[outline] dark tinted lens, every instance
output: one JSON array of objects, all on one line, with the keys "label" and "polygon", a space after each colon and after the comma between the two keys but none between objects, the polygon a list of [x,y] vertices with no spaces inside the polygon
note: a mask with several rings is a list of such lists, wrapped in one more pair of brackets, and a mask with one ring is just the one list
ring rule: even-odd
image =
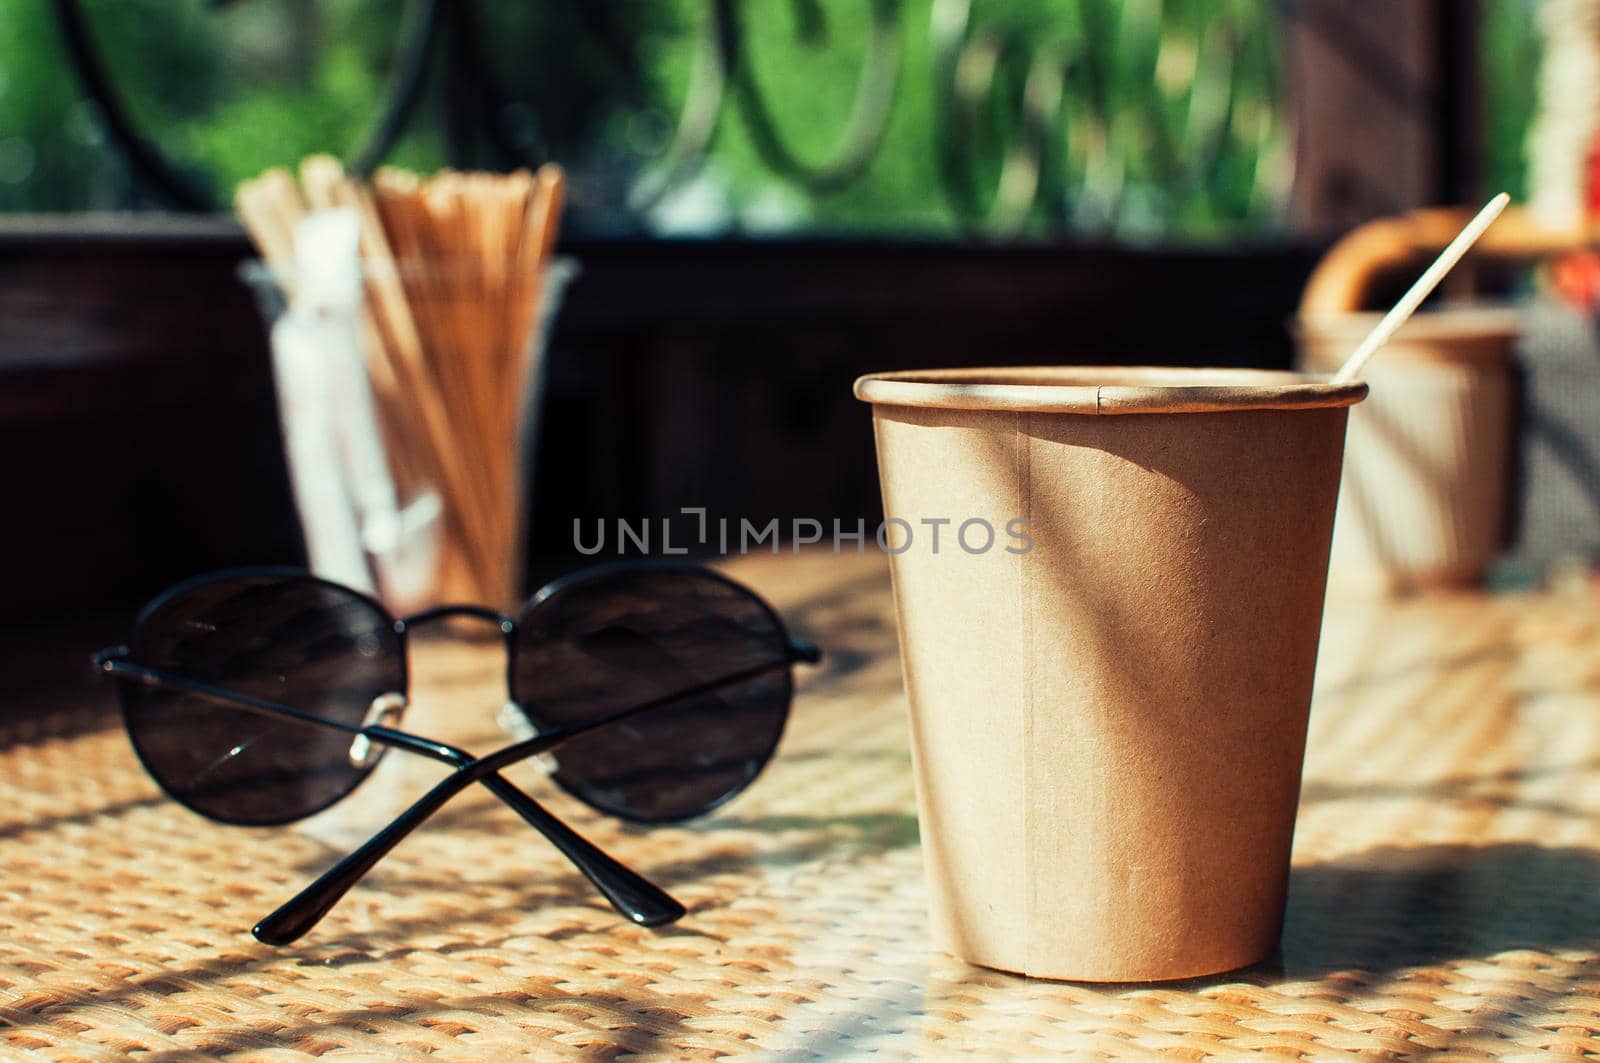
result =
[{"label": "dark tinted lens", "polygon": [[651,821],[680,819],[706,811],[748,785],[770,757],[783,729],[791,693],[787,636],[769,608],[752,593],[708,571],[691,567],[617,567],[579,576],[532,606],[522,621],[511,673],[511,693],[537,728],[588,723],[663,697],[755,669],[771,668],[760,675],[602,727],[568,741],[556,751],[556,780],[595,808],[629,819]]},{"label": "dark tinted lens", "polygon": [[[138,625],[130,646],[132,663],[351,724],[360,725],[377,697],[405,691],[403,648],[390,620],[374,604],[342,588],[293,574],[223,578],[187,588],[158,604]],[[252,825],[282,824],[308,816],[346,795],[371,769],[352,762],[349,733],[230,707],[213,699],[125,680],[121,686],[127,730],[144,764],[170,794],[197,812],[225,822]]]}]

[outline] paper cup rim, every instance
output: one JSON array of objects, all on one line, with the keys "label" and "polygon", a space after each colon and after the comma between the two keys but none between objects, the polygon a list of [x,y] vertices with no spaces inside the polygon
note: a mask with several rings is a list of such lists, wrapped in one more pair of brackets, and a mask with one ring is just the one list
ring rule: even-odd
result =
[{"label": "paper cup rim", "polygon": [[1363,381],[1334,385],[1326,375],[1270,370],[1162,367],[1034,366],[897,371],[869,374],[856,379],[853,390],[855,397],[877,406],[1104,415],[1152,413],[1195,413],[1347,407],[1361,401],[1369,390]]}]

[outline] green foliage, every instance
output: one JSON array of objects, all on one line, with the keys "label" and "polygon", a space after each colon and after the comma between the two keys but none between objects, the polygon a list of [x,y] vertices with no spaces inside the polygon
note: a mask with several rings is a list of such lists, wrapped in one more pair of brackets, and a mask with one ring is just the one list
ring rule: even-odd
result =
[{"label": "green foliage", "polygon": [[1482,70],[1484,125],[1484,188],[1507,191],[1520,198],[1526,191],[1527,169],[1526,140],[1535,110],[1541,43],[1536,20],[1537,0],[1485,0],[1482,6],[1483,20]]},{"label": "green foliage", "polygon": [[37,0],[0,0],[0,208],[11,210],[71,210],[94,204],[107,205],[125,193],[117,172],[107,172],[100,135],[92,115],[71,84],[61,76],[65,61],[59,50],[47,6]]},{"label": "green foliage", "polygon": [[[1289,138],[1281,106],[1272,7],[1252,0],[972,0],[966,42],[975,42],[961,67],[941,68],[935,19],[963,9],[957,0],[900,0],[894,5],[900,63],[893,107],[879,147],[862,173],[838,188],[812,189],[777,173],[732,85],[705,166],[649,220],[630,212],[628,188],[657,165],[676,127],[705,27],[705,0],[612,0],[602,8],[611,34],[596,34],[593,8],[487,0],[481,6],[488,63],[518,105],[491,120],[573,171],[576,221],[593,229],[676,228],[950,233],[971,225],[1026,235],[1073,229],[1117,235],[1207,238],[1275,227],[1287,188]],[[385,98],[408,4],[384,0],[82,0],[111,72],[138,125],[223,198],[239,180],[317,150],[348,154],[363,138]],[[64,210],[141,205],[122,163],[108,148],[66,62],[44,0],[0,0],[0,210]],[[808,167],[833,159],[857,96],[874,6],[869,0],[741,0],[746,91],[758,93],[782,148]],[[1537,43],[1529,0],[1484,0],[1486,174],[1499,187],[1521,187],[1523,138],[1532,105]],[[1060,73],[1065,96],[1044,127],[1039,195],[998,199],[1003,161],[1029,134],[1022,117],[1029,73]],[[424,103],[390,161],[430,169],[450,158],[480,166],[494,160],[481,129],[448,151],[438,62]],[[950,102],[958,74],[976,86],[963,104]],[[999,59],[986,82],[981,45],[991,40]],[[969,198],[976,218],[964,220],[952,205],[953,191]],[[1026,188],[1029,171],[1014,160],[1009,180]]]}]

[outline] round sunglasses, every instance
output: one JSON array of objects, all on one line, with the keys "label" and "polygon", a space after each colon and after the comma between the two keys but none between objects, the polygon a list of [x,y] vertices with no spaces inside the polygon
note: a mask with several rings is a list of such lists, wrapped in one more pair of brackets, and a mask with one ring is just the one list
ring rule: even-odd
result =
[{"label": "round sunglasses", "polygon": [[[228,824],[270,827],[304,819],[335,804],[362,783],[390,747],[446,762],[456,770],[386,828],[254,929],[263,942],[286,944],[310,929],[375,862],[453,795],[482,783],[549,838],[625,916],[647,926],[670,922],[684,914],[678,902],[586,841],[498,773],[506,765],[539,756],[559,786],[598,811],[635,823],[670,822],[705,814],[742,792],[770,760],[785,727],[793,689],[791,665],[821,659],[817,648],[791,638],[777,612],[751,590],[708,568],[686,563],[646,561],[597,566],[557,580],[537,592],[515,618],[472,604],[443,606],[397,620],[369,596],[294,569],[245,569],[198,577],[161,594],[140,612],[128,644],[95,654],[95,667],[117,678],[125,725],[137,757],[169,796],[203,816]],[[507,698],[500,721],[519,740],[484,758],[399,729],[408,701],[407,637],[424,624],[453,618],[494,624],[505,641]]]}]

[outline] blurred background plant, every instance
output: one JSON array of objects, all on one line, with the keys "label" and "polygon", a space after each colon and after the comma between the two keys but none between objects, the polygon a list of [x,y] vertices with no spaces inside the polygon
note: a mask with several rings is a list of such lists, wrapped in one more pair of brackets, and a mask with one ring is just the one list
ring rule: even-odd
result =
[{"label": "blurred background plant", "polygon": [[[133,126],[219,204],[242,178],[321,149],[350,156],[377,122],[415,30],[429,39],[424,89],[385,160],[426,169],[446,163],[507,166],[516,156],[559,159],[574,175],[573,226],[588,233],[898,232],[939,236],[973,228],[1023,236],[1083,232],[1138,238],[1201,240],[1281,230],[1293,171],[1291,130],[1284,114],[1279,21],[1293,5],[1234,0],[800,0],[756,6],[736,0],[622,0],[606,4],[443,3],[429,27],[425,0],[78,0],[84,27]],[[0,0],[0,209],[11,211],[107,210],[161,205],[111,150],[59,34],[52,0]],[[1484,0],[1481,39],[1485,174],[1495,186],[1521,191],[1523,142],[1536,85],[1536,0]],[[483,82],[495,83],[495,103],[477,129],[461,114],[473,101]],[[720,83],[715,12],[722,14],[727,75]],[[673,142],[710,137],[702,159]]]},{"label": "blurred background plant", "polygon": [[1541,52],[1541,37],[1536,15],[1541,0],[1489,0],[1481,5],[1480,49],[1484,155],[1483,160],[1484,188],[1509,191],[1519,201],[1527,194],[1527,137],[1536,109]]}]

